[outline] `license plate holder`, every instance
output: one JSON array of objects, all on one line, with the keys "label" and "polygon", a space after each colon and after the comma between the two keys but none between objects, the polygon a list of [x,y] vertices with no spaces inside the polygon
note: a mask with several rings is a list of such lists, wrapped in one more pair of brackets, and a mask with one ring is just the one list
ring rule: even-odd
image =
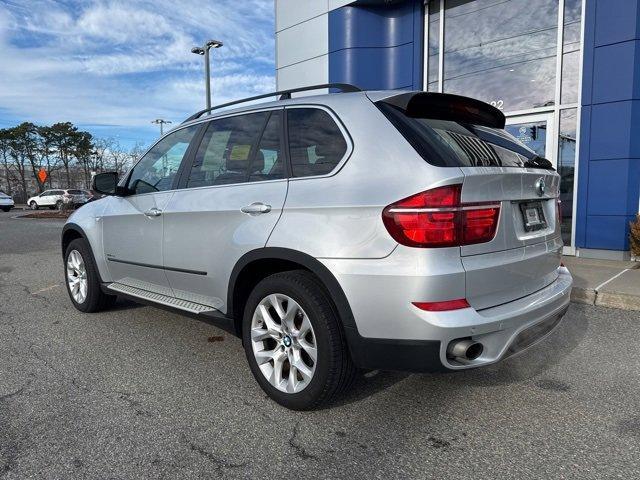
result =
[{"label": "license plate holder", "polygon": [[524,202],[519,205],[523,217],[524,227],[526,232],[530,232],[545,229],[547,225],[541,201],[533,201],[529,202]]}]

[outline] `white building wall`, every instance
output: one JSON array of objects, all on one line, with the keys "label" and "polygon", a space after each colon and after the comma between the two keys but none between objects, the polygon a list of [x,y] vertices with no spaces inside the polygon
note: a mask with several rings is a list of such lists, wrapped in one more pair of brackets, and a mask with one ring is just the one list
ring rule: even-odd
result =
[{"label": "white building wall", "polygon": [[277,89],[280,90],[328,82],[328,12],[348,4],[354,0],[276,0],[275,4],[276,12],[276,79]]}]

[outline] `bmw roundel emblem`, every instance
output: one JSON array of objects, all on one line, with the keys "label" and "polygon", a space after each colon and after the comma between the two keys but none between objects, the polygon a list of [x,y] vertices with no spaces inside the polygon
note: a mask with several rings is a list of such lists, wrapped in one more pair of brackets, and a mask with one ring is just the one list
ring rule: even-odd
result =
[{"label": "bmw roundel emblem", "polygon": [[545,194],[546,188],[546,184],[544,178],[540,177],[536,182],[535,187],[538,196],[542,196]]}]

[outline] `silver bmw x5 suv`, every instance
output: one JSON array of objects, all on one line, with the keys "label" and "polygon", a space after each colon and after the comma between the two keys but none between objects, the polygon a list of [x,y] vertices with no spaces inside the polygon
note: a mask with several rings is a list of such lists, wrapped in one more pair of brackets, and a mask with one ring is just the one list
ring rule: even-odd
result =
[{"label": "silver bmw x5 suv", "polygon": [[251,371],[264,391],[277,402],[292,409],[310,409],[332,400],[349,385],[358,369],[387,369],[423,372],[460,370],[492,364],[539,341],[557,325],[568,307],[572,278],[562,264],[558,198],[559,178],[547,160],[540,158],[503,130],[505,118],[499,110],[471,98],[433,93],[387,91],[365,92],[348,85],[331,85],[337,93],[291,98],[291,92],[277,92],[279,100],[261,104],[199,112],[164,136],[119,180],[114,172],[96,175],[92,189],[106,197],[78,209],[67,221],[62,238],[66,282],[73,305],[85,313],[109,307],[118,295],[210,319],[241,338]]}]

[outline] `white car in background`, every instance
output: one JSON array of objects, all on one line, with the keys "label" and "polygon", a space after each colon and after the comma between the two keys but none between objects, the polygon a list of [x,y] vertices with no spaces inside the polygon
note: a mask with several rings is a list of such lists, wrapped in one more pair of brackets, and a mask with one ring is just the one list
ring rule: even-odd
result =
[{"label": "white car in background", "polygon": [[0,191],[0,209],[6,212],[9,212],[14,206],[14,202],[11,196],[10,196],[6,194],[2,191]]},{"label": "white car in background", "polygon": [[83,205],[91,200],[92,194],[86,190],[72,189],[54,189],[52,190],[47,190],[39,195],[29,198],[27,204],[32,210],[36,210],[42,207],[47,207],[51,209],[61,209],[64,204],[72,204],[74,207]]}]

